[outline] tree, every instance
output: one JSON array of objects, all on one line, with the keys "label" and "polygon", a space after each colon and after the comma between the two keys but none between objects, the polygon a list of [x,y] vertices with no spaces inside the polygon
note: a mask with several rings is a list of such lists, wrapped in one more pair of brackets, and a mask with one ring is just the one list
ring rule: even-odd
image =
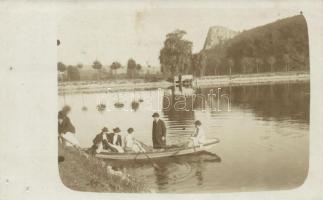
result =
[{"label": "tree", "polygon": [[79,69],[77,67],[70,65],[67,68],[67,77],[69,81],[76,81],[80,80],[80,76]]},{"label": "tree", "polygon": [[193,67],[192,70],[193,75],[196,76],[200,76],[199,61],[199,54],[192,54],[192,59],[191,57],[192,62],[191,62]]},{"label": "tree", "polygon": [[249,63],[247,62],[249,62],[247,57],[243,57],[241,60],[242,72],[244,75],[246,72],[246,67],[247,67]]},{"label": "tree", "polygon": [[230,58],[229,58],[227,62],[229,68],[229,72],[230,78],[231,80],[232,69],[234,66],[234,60]]},{"label": "tree", "polygon": [[214,70],[213,68],[214,74],[215,75],[217,75],[217,69],[221,68],[220,67],[221,61],[221,59],[217,57],[215,57],[213,61],[214,67],[213,65]]},{"label": "tree", "polygon": [[251,72],[249,71],[253,71],[254,66],[254,62],[253,62],[254,60],[250,57],[244,57],[241,59],[242,71],[244,74],[248,71]]},{"label": "tree", "polygon": [[78,65],[77,63],[77,68],[80,69],[84,68],[83,67],[83,64],[79,63]]},{"label": "tree", "polygon": [[191,67],[192,47],[192,42],[189,41],[184,39],[183,38],[186,33],[184,30],[174,30],[176,31],[170,33],[166,35],[166,39],[164,42],[164,46],[160,51],[160,55],[159,57],[161,66],[161,70],[165,77],[166,76],[172,76],[182,74],[189,71],[189,67]]},{"label": "tree", "polygon": [[114,72],[115,75],[115,79],[117,76],[117,71],[120,67],[121,69],[121,64],[120,63],[115,61],[116,62],[113,62],[110,66],[111,71],[112,69],[112,73],[114,70],[115,74]]},{"label": "tree", "polygon": [[196,76],[201,76],[205,75],[206,68],[207,64],[207,58],[205,53],[201,52],[201,53],[191,55],[191,58],[190,65],[193,67],[189,68],[187,66],[186,73],[191,73],[195,75]]},{"label": "tree", "polygon": [[139,73],[142,68],[143,67],[139,64],[137,64],[136,67],[136,73],[139,74]]},{"label": "tree", "polygon": [[127,74],[129,78],[133,78],[135,77],[136,67],[136,63],[134,59],[130,58],[128,61],[127,66]]},{"label": "tree", "polygon": [[263,61],[261,58],[256,58],[255,60],[257,73],[259,73],[259,68],[262,64],[263,65],[264,62]]},{"label": "tree", "polygon": [[205,74],[205,72],[207,64],[207,57],[205,53],[200,53],[199,58],[200,72],[201,76],[204,76]]},{"label": "tree", "polygon": [[268,57],[267,61],[270,65],[270,72],[273,72],[273,67],[276,62],[276,58],[273,56],[269,56],[271,57]]},{"label": "tree", "polygon": [[64,65],[62,62],[58,62],[57,65],[57,70],[60,72],[64,72],[66,69],[65,63]]},{"label": "tree", "polygon": [[57,69],[59,74],[59,78],[60,80],[64,80],[63,74],[66,70],[66,68],[65,64],[61,63],[63,62],[58,62],[57,65]]},{"label": "tree", "polygon": [[92,68],[96,70],[97,70],[97,79],[100,80],[100,76],[101,74],[100,73],[103,66],[102,65],[98,60],[95,60],[92,65]]},{"label": "tree", "polygon": [[284,54],[283,56],[283,60],[285,64],[285,69],[287,73],[289,69],[289,64],[291,61],[290,56],[288,54]]}]

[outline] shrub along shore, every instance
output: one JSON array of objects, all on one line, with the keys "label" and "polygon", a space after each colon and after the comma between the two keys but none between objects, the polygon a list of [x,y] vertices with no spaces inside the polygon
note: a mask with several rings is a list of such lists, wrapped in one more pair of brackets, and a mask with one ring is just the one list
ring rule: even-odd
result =
[{"label": "shrub along shore", "polygon": [[62,183],[69,188],[73,190],[81,191],[100,192],[126,192],[130,193],[135,192],[149,192],[142,182],[133,177],[121,172],[114,173],[108,170],[107,169],[107,163],[99,159],[89,155],[72,147],[67,147],[59,144],[59,171]]},{"label": "shrub along shore", "polygon": [[[223,86],[236,85],[252,85],[256,84],[279,83],[284,82],[303,81],[307,81],[310,79],[310,75],[308,71],[294,71],[292,72],[269,73],[255,74],[236,74],[232,75],[210,76],[206,76],[194,79],[193,82],[193,87]],[[64,94],[79,93],[89,93],[104,92],[125,90],[134,89],[142,90],[156,88],[166,88],[174,85],[173,83],[165,81],[155,82],[146,82],[138,80],[135,81],[131,80],[119,80],[114,81],[88,81],[66,82],[59,82],[58,87],[58,91],[60,95]]]}]

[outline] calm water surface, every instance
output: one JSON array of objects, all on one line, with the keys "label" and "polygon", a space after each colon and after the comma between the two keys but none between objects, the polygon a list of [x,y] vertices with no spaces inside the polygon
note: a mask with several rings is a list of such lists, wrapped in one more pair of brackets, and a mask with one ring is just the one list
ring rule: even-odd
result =
[{"label": "calm water surface", "polygon": [[[150,162],[142,163],[134,162],[120,163],[110,162],[110,164],[138,177],[154,190],[158,192],[212,192],[270,190],[294,188],[301,185],[307,177],[309,153],[309,111],[310,89],[308,83],[292,83],[287,84],[223,87],[219,90],[217,87],[194,90],[190,88],[135,91],[67,95],[59,97],[59,105],[64,106],[64,102],[72,107],[70,117],[77,130],[77,136],[82,146],[86,147],[90,146],[94,137],[104,125],[111,129],[118,126],[125,132],[127,128],[131,127],[135,128],[135,137],[148,145],[152,145],[151,136],[153,110],[168,107],[172,108],[160,112],[162,118],[167,124],[167,144],[174,144],[186,142],[194,129],[193,122],[197,119],[201,120],[208,138],[218,138],[222,141],[210,151],[218,156],[206,154],[201,155],[156,161],[159,168],[155,169]],[[143,99],[136,111],[131,111],[131,101]],[[107,105],[107,110],[100,112],[95,108],[100,101]],[[125,108],[117,109],[112,105],[119,100],[125,104]],[[186,111],[177,111],[173,109],[176,103],[180,107],[186,103]],[[208,99],[198,98],[202,95],[207,96],[207,94],[214,94]],[[228,111],[227,97],[231,98]],[[88,111],[82,111],[83,106],[87,107]],[[197,98],[192,98],[197,94],[199,94]]]}]

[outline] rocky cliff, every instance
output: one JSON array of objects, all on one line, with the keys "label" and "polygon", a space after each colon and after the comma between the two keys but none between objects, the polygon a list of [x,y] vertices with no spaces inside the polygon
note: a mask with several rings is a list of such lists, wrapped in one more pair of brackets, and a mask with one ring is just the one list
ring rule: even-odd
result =
[{"label": "rocky cliff", "polygon": [[214,27],[210,27],[206,38],[203,50],[207,50],[221,43],[226,40],[234,37],[239,32],[237,32],[221,26],[212,26]]},{"label": "rocky cliff", "polygon": [[225,35],[225,29],[221,30],[211,28],[207,37],[204,50],[202,51],[206,57],[206,63],[205,74],[212,75],[229,74],[228,66],[231,66],[232,71],[231,72],[235,74],[248,73],[278,72],[287,71],[309,71],[309,48],[307,26],[306,20],[303,15],[296,15],[294,16],[285,18],[274,21],[274,22],[243,31],[230,39],[225,40],[221,45],[214,45],[219,34],[223,39]]}]

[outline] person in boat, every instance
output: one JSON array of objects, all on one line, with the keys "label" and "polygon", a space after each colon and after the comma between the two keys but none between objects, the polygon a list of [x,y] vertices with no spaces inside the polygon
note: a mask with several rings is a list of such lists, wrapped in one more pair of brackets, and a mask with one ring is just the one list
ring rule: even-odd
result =
[{"label": "person in boat", "polygon": [[103,127],[100,133],[96,135],[94,139],[93,140],[93,144],[91,148],[93,152],[96,151],[96,153],[100,153],[103,149],[106,150],[110,150],[110,146],[109,146],[107,137],[108,133],[108,129],[107,127]]},{"label": "person in boat", "polygon": [[159,113],[154,113],[152,116],[154,120],[153,121],[152,135],[153,147],[155,149],[161,149],[166,148],[166,129],[165,122],[159,118]]},{"label": "person in boat", "polygon": [[202,127],[202,125],[201,121],[197,120],[196,120],[194,124],[195,124],[195,130],[191,136],[191,141],[192,141],[190,146],[203,146],[203,145],[205,142],[205,133]]},{"label": "person in boat", "polygon": [[114,144],[112,145],[122,146],[122,138],[120,134],[121,131],[119,127],[117,127],[113,129],[113,132],[110,137],[110,143]]},{"label": "person in boat", "polygon": [[134,134],[133,135],[134,130],[133,128],[129,128],[127,131],[127,135],[125,137],[124,144],[125,142],[124,146],[126,147],[124,147],[126,152],[145,152],[146,150],[141,146],[140,142],[139,142],[135,139]]},{"label": "person in boat", "polygon": [[112,150],[112,151],[116,152],[123,153],[124,151],[122,147],[123,143],[122,142],[122,138],[120,134],[121,131],[119,127],[117,127],[113,129],[113,133],[109,135],[109,139],[108,140],[110,147]]}]

